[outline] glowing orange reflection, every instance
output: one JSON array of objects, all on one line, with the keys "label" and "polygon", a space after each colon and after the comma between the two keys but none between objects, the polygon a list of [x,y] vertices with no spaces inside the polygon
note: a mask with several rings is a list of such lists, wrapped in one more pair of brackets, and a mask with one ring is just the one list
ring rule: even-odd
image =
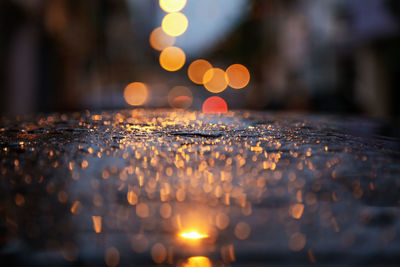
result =
[{"label": "glowing orange reflection", "polygon": [[149,41],[152,48],[156,50],[161,51],[168,47],[172,46],[175,42],[176,38],[172,36],[168,35],[163,31],[161,27],[157,27],[159,28],[154,29],[150,35]]},{"label": "glowing orange reflection", "polygon": [[161,25],[164,32],[169,35],[172,36],[176,37],[182,35],[186,30],[188,26],[188,21],[187,17],[183,14],[179,12],[175,12],[177,13],[170,13],[165,16],[162,21]]},{"label": "glowing orange reflection", "polygon": [[70,210],[71,212],[71,213],[75,214],[79,214],[81,212],[82,208],[82,206],[80,202],[79,201],[75,201],[72,206]]},{"label": "glowing orange reflection", "polygon": [[186,262],[181,265],[183,267],[212,267],[212,264],[209,258],[202,256],[197,256],[195,257],[190,257]]},{"label": "glowing orange reflection", "polygon": [[143,105],[146,101],[148,97],[148,91],[147,87],[144,83],[138,82],[133,82],[126,87],[124,91],[124,98],[126,102],[130,105],[137,106]]},{"label": "glowing orange reflection", "polygon": [[196,60],[191,63],[188,69],[188,76],[191,81],[197,84],[203,84],[203,78],[205,73],[212,68],[212,66],[208,61],[201,59],[197,60]]},{"label": "glowing orange reflection", "polygon": [[182,68],[185,62],[186,58],[185,54],[183,50],[177,47],[168,47],[161,52],[159,59],[161,67],[168,71],[176,71]]},{"label": "glowing orange reflection", "polygon": [[296,219],[300,219],[302,216],[304,209],[304,205],[302,204],[293,204],[295,205],[291,206],[289,211],[291,216]]},{"label": "glowing orange reflection", "polygon": [[108,248],[105,253],[105,261],[106,265],[110,267],[114,267],[118,266],[118,265],[120,261],[120,255],[119,250],[114,247],[110,247],[112,248]]},{"label": "glowing orange reflection", "polygon": [[187,0],[160,0],[159,3],[160,7],[166,12],[177,12],[181,10],[185,7]]},{"label": "glowing orange reflection", "polygon": [[203,104],[202,109],[203,113],[213,114],[214,113],[227,113],[228,109],[227,102],[226,104],[225,100],[217,96],[215,96],[208,98]]},{"label": "glowing orange reflection", "polygon": [[183,232],[179,234],[179,236],[185,239],[194,240],[198,240],[203,239],[208,237],[208,235],[206,234],[202,234],[196,231],[191,231],[189,232]]},{"label": "glowing orange reflection", "polygon": [[100,216],[92,216],[93,226],[94,229],[96,233],[101,233],[102,229],[102,217]]},{"label": "glowing orange reflection", "polygon": [[226,74],[225,71],[219,68],[212,68],[205,72],[204,76],[203,77],[203,83],[206,89],[211,92],[214,93],[219,93],[223,91],[227,88],[228,83],[228,79]]},{"label": "glowing orange reflection", "polygon": [[226,71],[226,73],[228,78],[228,82],[229,86],[235,89],[239,89],[243,88],[248,85],[248,84],[250,80],[250,74],[247,68],[244,66],[240,64],[232,64]]},{"label": "glowing orange reflection", "polygon": [[171,107],[179,109],[186,109],[190,107],[192,103],[193,99],[193,96],[191,91],[187,87],[181,86],[177,86],[173,88],[172,88],[168,95],[168,101]]},{"label": "glowing orange reflection", "polygon": [[127,194],[127,199],[130,205],[136,205],[138,201],[138,197],[134,191],[133,190],[129,190]]}]

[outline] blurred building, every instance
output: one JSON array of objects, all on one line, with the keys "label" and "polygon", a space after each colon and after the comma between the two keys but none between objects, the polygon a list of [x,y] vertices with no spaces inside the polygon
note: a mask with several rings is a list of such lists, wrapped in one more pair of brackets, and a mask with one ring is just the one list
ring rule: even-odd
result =
[{"label": "blurred building", "polygon": [[[2,111],[17,114],[41,111],[67,110],[84,108],[85,99],[90,98],[94,101],[100,101],[108,93],[103,91],[104,84],[112,84],[130,81],[138,66],[135,62],[141,62],[141,53],[135,53],[139,50],[142,51],[145,47],[134,30],[127,4],[124,0],[114,1],[106,0],[86,1],[50,0],[25,1],[13,0],[5,0],[0,3],[1,17],[1,66],[2,74],[1,79],[2,95]],[[145,28],[144,24],[135,31]]]},{"label": "blurred building", "polygon": [[[399,112],[397,102],[398,98],[399,57],[398,47],[399,43],[398,10],[398,1],[371,0],[366,1],[360,0],[344,1],[340,0],[314,1],[291,0],[281,1],[254,1],[253,19],[260,22],[256,27],[248,27],[250,31],[257,29],[263,37],[260,41],[255,37],[248,42],[262,42],[253,53],[255,71],[259,85],[251,88],[252,92],[249,96],[249,105],[253,107],[288,109],[315,110],[337,112],[361,112],[373,117],[398,116]],[[260,55],[264,60],[259,60]]]},{"label": "blurred building", "polygon": [[[213,1],[191,2],[186,11],[192,28],[176,42],[188,52],[185,68],[175,73],[169,73],[161,69],[158,63],[158,51],[153,51],[148,43],[149,34],[164,15],[155,1],[125,0],[99,0],[79,1],[57,0],[3,0],[0,4],[0,81],[1,113],[21,114],[40,111],[70,110],[88,108],[119,108],[126,107],[122,96],[123,86],[133,81],[144,81],[152,84],[152,101],[148,102],[147,107],[167,107],[166,94],[173,86],[191,84],[186,75],[187,65],[196,58],[205,58],[223,68],[235,63],[245,64],[251,72],[251,82],[245,89],[220,93],[228,102],[230,108],[283,109],[354,113],[362,113],[374,117],[399,116],[400,110],[397,103],[399,80],[399,0],[241,0],[225,8],[226,0],[213,4]],[[194,97],[202,99],[210,94],[198,86],[193,88]],[[213,23],[206,23],[214,14]]]}]

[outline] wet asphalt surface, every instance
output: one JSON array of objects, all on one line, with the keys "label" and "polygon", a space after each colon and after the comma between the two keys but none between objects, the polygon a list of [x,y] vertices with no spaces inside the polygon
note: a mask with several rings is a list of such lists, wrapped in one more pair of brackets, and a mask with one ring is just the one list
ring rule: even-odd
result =
[{"label": "wet asphalt surface", "polygon": [[0,257],[5,266],[147,266],[151,265],[206,266],[346,265],[395,266],[400,264],[400,139],[381,135],[382,122],[360,118],[305,114],[236,111],[221,115],[208,115],[187,111],[155,110],[122,110],[115,111],[41,115],[14,119],[2,118],[0,125]]}]

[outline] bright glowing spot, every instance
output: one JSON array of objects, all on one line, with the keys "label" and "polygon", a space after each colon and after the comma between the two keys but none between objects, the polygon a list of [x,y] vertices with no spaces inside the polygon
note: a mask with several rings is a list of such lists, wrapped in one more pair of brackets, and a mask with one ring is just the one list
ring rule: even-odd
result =
[{"label": "bright glowing spot", "polygon": [[171,107],[181,109],[186,109],[190,107],[192,103],[193,99],[193,96],[191,91],[187,87],[181,86],[177,86],[173,88],[172,88],[168,95],[168,101]]},{"label": "bright glowing spot", "polygon": [[159,28],[154,29],[150,35],[149,41],[152,48],[156,50],[161,51],[168,47],[172,46],[175,42],[176,38],[172,36],[168,35],[163,31],[161,27],[157,27]]},{"label": "bright glowing spot", "polygon": [[185,54],[183,50],[177,47],[168,47],[161,52],[159,59],[161,67],[168,71],[176,71],[182,68],[185,62],[186,58]]},{"label": "bright glowing spot", "polygon": [[291,216],[296,219],[300,219],[302,216],[304,209],[304,205],[302,204],[293,204],[295,205],[291,206],[289,211]]},{"label": "bright glowing spot", "polygon": [[213,114],[216,113],[227,113],[228,109],[227,102],[226,104],[225,100],[217,96],[215,96],[208,98],[203,104],[202,109],[203,113]]},{"label": "bright glowing spot", "polygon": [[130,205],[136,205],[138,201],[138,197],[134,191],[133,190],[129,190],[127,194],[127,199]]},{"label": "bright glowing spot", "polygon": [[80,202],[79,201],[75,201],[72,206],[70,210],[71,212],[71,213],[75,214],[79,214],[81,212],[82,208],[82,206]]},{"label": "bright glowing spot", "polygon": [[195,231],[191,231],[193,232],[184,232],[179,234],[179,236],[185,239],[197,240],[206,238],[209,236],[205,234],[201,234]]},{"label": "bright glowing spot", "polygon": [[177,12],[181,10],[185,7],[187,0],[160,0],[159,3],[160,7],[166,12]]},{"label": "bright glowing spot", "polygon": [[203,84],[203,79],[204,75],[208,70],[212,69],[212,66],[208,61],[201,59],[197,60],[196,60],[191,63],[188,69],[188,76],[191,81],[197,84]]},{"label": "bright glowing spot", "polygon": [[226,74],[224,70],[217,68],[212,68],[205,72],[205,73],[203,77],[203,83],[206,89],[211,92],[214,93],[219,93],[223,91],[227,88],[228,83],[228,79]]},{"label": "bright glowing spot", "polygon": [[179,12],[175,12],[177,13],[172,13],[168,14],[163,18],[162,23],[161,25],[164,32],[169,35],[172,36],[176,37],[182,35],[187,29],[188,25],[188,21],[187,17],[183,14]]},{"label": "bright glowing spot", "polygon": [[96,233],[101,233],[102,229],[102,217],[100,216],[92,216],[93,226]]},{"label": "bright glowing spot", "polygon": [[228,78],[228,82],[229,86],[235,89],[239,89],[243,88],[248,85],[248,84],[250,80],[250,74],[247,68],[244,66],[240,64],[232,64],[226,71],[226,73]]},{"label": "bright glowing spot", "polygon": [[209,258],[202,256],[198,256],[194,257],[191,257],[181,266],[186,267],[212,267],[212,264]]},{"label": "bright glowing spot", "polygon": [[124,93],[124,98],[126,102],[130,105],[134,106],[138,106],[143,105],[146,101],[148,97],[148,91],[147,86],[143,83],[138,82],[135,82],[131,83],[125,88]]}]

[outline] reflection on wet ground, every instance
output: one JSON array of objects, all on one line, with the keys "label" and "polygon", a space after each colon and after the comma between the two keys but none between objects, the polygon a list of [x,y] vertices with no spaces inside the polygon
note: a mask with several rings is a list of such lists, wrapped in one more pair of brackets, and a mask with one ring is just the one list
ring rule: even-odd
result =
[{"label": "reflection on wet ground", "polygon": [[154,111],[135,110],[114,112],[56,114],[33,118],[2,121],[0,125],[1,188],[0,203],[0,257],[14,265],[29,266],[100,265],[109,266],[170,264],[181,266],[248,266],[314,264],[394,264],[400,262],[400,223],[399,216],[400,194],[400,157],[399,140],[373,135],[380,123],[363,119],[340,119],[336,117],[274,113],[238,112],[221,115],[206,115],[194,112]]}]

